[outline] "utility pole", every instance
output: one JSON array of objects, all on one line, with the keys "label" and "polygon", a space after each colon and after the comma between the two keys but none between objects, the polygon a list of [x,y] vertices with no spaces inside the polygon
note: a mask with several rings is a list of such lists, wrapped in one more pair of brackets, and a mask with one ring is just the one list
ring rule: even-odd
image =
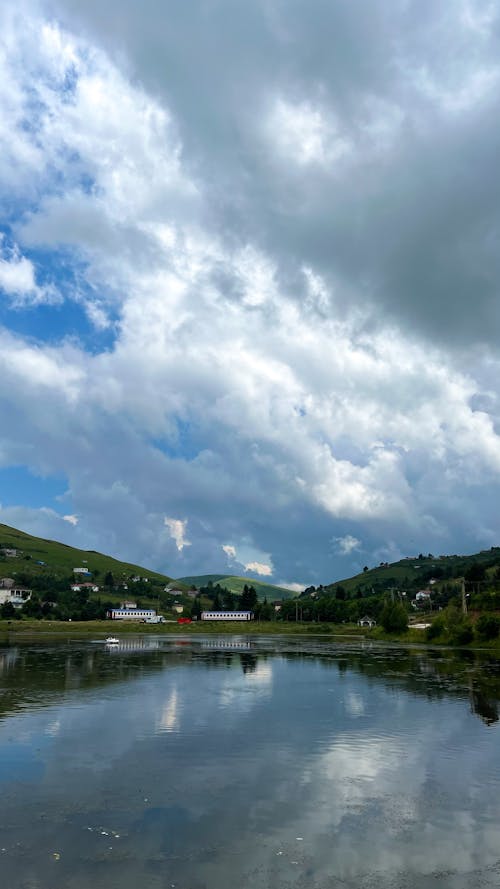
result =
[{"label": "utility pole", "polygon": [[463,577],[461,581],[462,599],[462,611],[465,616],[467,613],[467,602],[465,590],[465,580]]}]

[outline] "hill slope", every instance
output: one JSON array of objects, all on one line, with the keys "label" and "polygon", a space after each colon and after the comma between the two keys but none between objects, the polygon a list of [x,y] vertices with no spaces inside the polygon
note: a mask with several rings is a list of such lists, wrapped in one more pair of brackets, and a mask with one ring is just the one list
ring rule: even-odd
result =
[{"label": "hill slope", "polygon": [[261,581],[257,581],[252,578],[221,574],[204,575],[177,578],[179,582],[186,585],[195,585],[198,589],[202,586],[207,586],[209,582],[215,583],[220,583],[220,585],[229,589],[234,593],[241,594],[245,585],[253,586],[260,600],[268,600],[293,598],[296,594],[285,588]]},{"label": "hill slope", "polygon": [[65,577],[73,573],[73,568],[87,567],[94,577],[102,577],[108,572],[112,572],[116,579],[137,575],[166,582],[171,581],[169,577],[134,564],[121,561],[97,552],[78,549],[55,541],[35,537],[6,525],[0,523],[0,548],[17,549],[17,555],[12,557],[0,555],[0,575],[16,577],[18,573],[27,571],[31,574],[42,574],[49,573],[56,576]]},{"label": "hill slope", "polygon": [[365,594],[371,591],[379,592],[383,589],[396,588],[414,590],[425,587],[431,577],[438,582],[470,575],[470,571],[483,572],[500,566],[500,547],[492,547],[491,549],[468,555],[443,555],[436,557],[431,554],[417,556],[413,558],[405,558],[395,563],[383,563],[354,576],[331,583],[326,586],[327,591],[340,586],[344,588],[347,594],[354,594],[361,589]]}]

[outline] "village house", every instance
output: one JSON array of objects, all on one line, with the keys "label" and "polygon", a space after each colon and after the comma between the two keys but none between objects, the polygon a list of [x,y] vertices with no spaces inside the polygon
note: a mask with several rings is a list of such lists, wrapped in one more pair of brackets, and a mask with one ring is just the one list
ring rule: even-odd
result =
[{"label": "village house", "polygon": [[11,558],[16,558],[18,554],[18,550],[14,548],[5,548],[5,547],[1,549],[2,554],[6,557]]},{"label": "village house", "polygon": [[75,583],[71,584],[71,590],[74,592],[78,592],[83,590],[87,590],[90,592],[99,592],[99,586],[90,582],[85,582],[81,583]]},{"label": "village house", "polygon": [[0,579],[0,589],[10,589],[15,585],[15,581],[11,578],[6,577]]},{"label": "village house", "polygon": [[372,628],[376,626],[376,621],[372,618],[368,616],[364,616],[357,621],[358,626],[368,628]]},{"label": "village house", "polygon": [[31,589],[19,587],[13,587],[7,590],[0,590],[0,605],[8,603],[12,604],[17,609],[21,608],[31,597],[32,593]]},{"label": "village house", "polygon": [[183,591],[175,587],[167,586],[165,586],[164,591],[165,592],[173,596],[181,596],[184,594]]}]

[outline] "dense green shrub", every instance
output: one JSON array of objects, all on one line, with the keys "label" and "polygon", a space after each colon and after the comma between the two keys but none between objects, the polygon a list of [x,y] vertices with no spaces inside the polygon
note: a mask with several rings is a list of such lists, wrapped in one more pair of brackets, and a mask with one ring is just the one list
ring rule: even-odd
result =
[{"label": "dense green shrub", "polygon": [[470,643],[473,639],[473,629],[471,623],[465,620],[455,626],[453,630],[452,637],[453,643],[460,645],[465,645]]},{"label": "dense green shrub", "polygon": [[476,632],[479,638],[483,640],[490,640],[498,637],[500,630],[500,622],[498,618],[492,615],[481,615],[478,620],[475,627]]},{"label": "dense green shrub", "polygon": [[427,641],[431,641],[439,637],[443,633],[444,629],[444,624],[442,619],[438,618],[427,628],[426,633],[426,637]]},{"label": "dense green shrub", "polygon": [[408,616],[406,611],[400,603],[387,602],[383,609],[380,617],[380,621],[383,627],[386,632],[403,632],[407,630],[408,622]]}]

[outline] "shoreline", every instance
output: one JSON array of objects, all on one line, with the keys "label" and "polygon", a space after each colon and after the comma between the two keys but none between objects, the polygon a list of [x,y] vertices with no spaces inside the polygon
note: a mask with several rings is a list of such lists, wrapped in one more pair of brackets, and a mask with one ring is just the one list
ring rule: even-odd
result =
[{"label": "shoreline", "polygon": [[198,622],[190,624],[157,624],[153,625],[115,621],[66,621],[12,620],[0,622],[0,644],[18,641],[62,639],[69,637],[83,639],[97,636],[104,638],[109,635],[118,634],[124,636],[134,635],[177,636],[221,635],[270,636],[292,636],[332,638],[344,641],[380,643],[448,650],[484,651],[500,656],[500,638],[487,643],[456,646],[426,640],[422,630],[409,629],[405,634],[387,634],[379,627],[360,634],[360,627],[321,623],[301,624],[278,621],[266,622],[255,621],[238,623],[228,622]]}]

